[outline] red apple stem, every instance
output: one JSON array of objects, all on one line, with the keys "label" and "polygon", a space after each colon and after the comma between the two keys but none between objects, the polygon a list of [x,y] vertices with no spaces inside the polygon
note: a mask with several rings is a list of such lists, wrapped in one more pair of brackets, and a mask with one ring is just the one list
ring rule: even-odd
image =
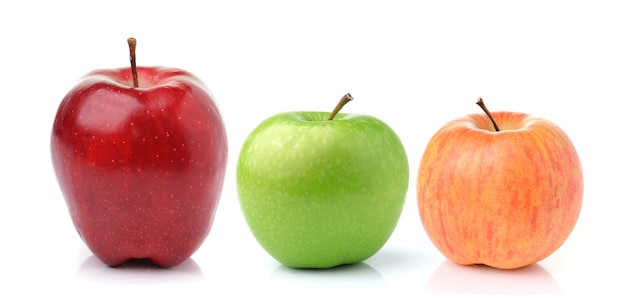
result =
[{"label": "red apple stem", "polygon": [[130,57],[131,69],[133,80],[133,85],[135,88],[139,87],[137,70],[136,63],[136,39],[132,37],[131,37],[127,39],[128,44],[130,53]]},{"label": "red apple stem", "polygon": [[477,105],[481,107],[481,108],[486,114],[492,123],[496,132],[500,131],[499,126],[498,126],[489,110],[487,108],[483,101],[483,99],[479,97],[476,103]]},{"label": "red apple stem", "polygon": [[340,99],[338,103],[334,109],[330,114],[327,120],[329,121],[334,119],[334,118],[337,114],[343,107],[344,106],[353,99],[353,98],[350,93],[347,93]]}]

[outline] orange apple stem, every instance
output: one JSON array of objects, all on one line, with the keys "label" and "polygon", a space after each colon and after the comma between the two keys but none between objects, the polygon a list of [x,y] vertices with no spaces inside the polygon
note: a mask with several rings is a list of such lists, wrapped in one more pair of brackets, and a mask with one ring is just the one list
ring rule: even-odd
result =
[{"label": "orange apple stem", "polygon": [[127,39],[128,44],[130,53],[130,57],[131,69],[133,80],[133,85],[135,88],[139,87],[137,70],[136,63],[136,39],[132,37],[131,37]]},{"label": "orange apple stem", "polygon": [[481,107],[481,108],[486,114],[491,121],[493,125],[496,132],[500,131],[500,130],[492,115],[485,105],[482,98],[479,97],[476,103],[477,105]]},{"label": "orange apple stem", "polygon": [[334,119],[334,118],[337,114],[343,107],[344,106],[353,99],[353,98],[350,93],[347,93],[341,98],[339,102],[334,109],[330,114],[327,120],[329,121]]}]

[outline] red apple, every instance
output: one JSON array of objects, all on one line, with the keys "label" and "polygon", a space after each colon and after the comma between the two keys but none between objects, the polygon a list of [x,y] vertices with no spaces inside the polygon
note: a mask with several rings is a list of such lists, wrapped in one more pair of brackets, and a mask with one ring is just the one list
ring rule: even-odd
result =
[{"label": "red apple", "polygon": [[223,122],[214,99],[203,83],[195,76],[183,70],[163,67],[135,67],[134,39],[130,38],[132,68],[97,70],[89,73],[67,94],[60,104],[54,122],[51,139],[51,155],[54,169],[73,222],[79,234],[93,253],[107,265],[116,266],[132,259],[150,259],[156,266],[171,267],[180,264],[192,255],[203,243],[209,232],[221,193],[227,160],[227,138]]},{"label": "red apple", "polygon": [[[448,122],[434,135],[427,145],[418,170],[417,197],[420,216],[426,232],[434,244],[448,259],[463,265],[482,264],[504,269],[518,268],[538,262],[556,251],[566,240],[575,226],[581,209],[583,193],[583,176],[581,164],[576,150],[568,136],[555,124],[547,120],[521,113],[505,112],[491,113],[484,107],[486,114],[474,114]],[[478,105],[484,106],[480,98]]]}]

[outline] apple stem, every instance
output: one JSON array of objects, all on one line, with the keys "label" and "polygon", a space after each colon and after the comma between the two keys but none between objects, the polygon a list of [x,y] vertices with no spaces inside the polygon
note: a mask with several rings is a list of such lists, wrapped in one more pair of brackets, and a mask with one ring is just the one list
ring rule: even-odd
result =
[{"label": "apple stem", "polygon": [[492,123],[496,132],[500,131],[500,130],[492,115],[485,105],[482,98],[479,97],[476,103],[477,105],[481,107],[481,108],[486,114]]},{"label": "apple stem", "polygon": [[127,39],[128,44],[130,53],[130,57],[131,69],[133,80],[133,85],[135,88],[139,87],[137,70],[136,63],[136,39],[132,37],[131,37]]},{"label": "apple stem", "polygon": [[343,107],[344,106],[353,99],[353,98],[349,92],[342,97],[334,109],[330,114],[327,120],[329,121],[334,119],[334,118],[337,114]]}]

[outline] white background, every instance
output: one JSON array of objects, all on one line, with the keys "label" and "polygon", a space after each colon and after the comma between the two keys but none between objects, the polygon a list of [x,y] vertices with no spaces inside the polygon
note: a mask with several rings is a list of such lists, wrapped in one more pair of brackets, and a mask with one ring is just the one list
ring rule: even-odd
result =
[{"label": "white background", "polygon": [[[281,1],[143,1],[32,1],[0,0],[0,298],[71,296],[128,298],[137,297],[211,298],[249,296],[337,298],[356,297],[412,298],[451,293],[512,295],[527,293],[549,296],[618,297],[626,295],[624,230],[626,226],[626,143],[624,134],[626,70],[626,11],[618,1]],[[230,150],[229,167],[221,201],[211,233],[201,248],[183,265],[167,270],[142,267],[108,268],[94,258],[75,232],[51,167],[49,148],[51,126],[59,102],[80,77],[92,69],[128,66],[127,37],[138,38],[138,64],[174,66],[189,70],[205,82],[216,97],[227,126]],[[234,165],[244,138],[262,120],[281,111],[306,110],[330,111],[346,91],[356,97],[343,112],[371,114],[390,124],[402,139],[410,158],[411,178],[405,208],[394,235],[376,255],[360,264],[321,271],[292,270],[278,264],[253,239],[239,210],[235,187]],[[575,143],[584,166],[585,192],[583,209],[574,232],[561,248],[540,263],[514,272],[480,267],[461,267],[446,261],[426,237],[418,217],[415,193],[416,172],[425,144],[439,127],[455,117],[480,112],[474,101],[481,96],[492,110],[513,110],[547,118],[561,126]]]}]

